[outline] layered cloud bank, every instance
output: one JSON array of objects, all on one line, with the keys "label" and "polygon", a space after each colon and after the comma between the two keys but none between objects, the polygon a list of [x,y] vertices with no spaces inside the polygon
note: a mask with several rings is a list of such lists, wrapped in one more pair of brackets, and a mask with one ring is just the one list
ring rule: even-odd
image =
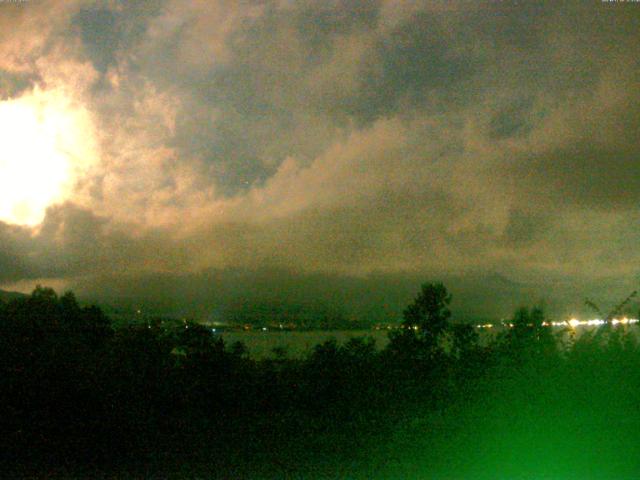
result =
[{"label": "layered cloud bank", "polygon": [[629,3],[591,3],[579,5],[401,1],[257,2],[195,1],[96,2],[42,1],[0,4],[0,101],[7,102],[38,92],[63,92],[70,105],[85,112],[83,128],[92,132],[90,167],[77,172],[73,187],[51,204],[41,225],[30,227],[0,222],[0,283],[16,286],[46,278],[97,291],[113,281],[136,283],[132,278],[194,278],[213,271],[289,271],[307,275],[349,276],[386,275],[390,278],[465,278],[471,292],[488,278],[506,278],[541,297],[554,288],[571,296],[570,283],[603,298],[621,296],[638,281],[639,200],[640,72],[637,50],[640,6]]}]

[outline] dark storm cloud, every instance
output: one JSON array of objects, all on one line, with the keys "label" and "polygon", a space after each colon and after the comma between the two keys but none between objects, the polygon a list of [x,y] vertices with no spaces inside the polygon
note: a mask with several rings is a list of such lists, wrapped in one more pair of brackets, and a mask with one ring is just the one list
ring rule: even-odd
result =
[{"label": "dark storm cloud", "polygon": [[19,94],[32,87],[36,80],[35,76],[30,74],[7,71],[0,69],[0,100],[5,100],[19,95]]},{"label": "dark storm cloud", "polygon": [[[114,225],[108,219],[97,216],[90,211],[71,204],[64,204],[50,208],[43,223],[35,233],[29,229],[0,223],[0,243],[3,247],[0,257],[1,281],[8,282],[12,280],[69,278],[96,275],[107,270],[115,274],[125,273],[129,270],[162,270],[177,267],[173,262],[180,256],[179,248],[160,230],[137,233],[134,228],[127,229],[127,225]],[[177,263],[185,266],[184,257]]]},{"label": "dark storm cloud", "polygon": [[550,228],[550,217],[541,212],[528,212],[524,210],[516,209],[510,212],[508,223],[504,231],[504,240],[507,245],[518,246],[530,244],[539,240]]},{"label": "dark storm cloud", "polygon": [[111,7],[105,2],[96,2],[89,6],[81,8],[73,17],[71,21],[71,35],[76,34],[80,37],[84,52],[99,72],[104,74],[109,68],[117,65],[119,55],[137,43],[144,34],[148,20],[158,14],[160,6],[165,2],[159,0],[152,0],[143,2],[127,1],[119,2]]},{"label": "dark storm cloud", "polygon": [[116,54],[119,50],[120,36],[118,20],[114,13],[105,9],[96,10],[82,9],[75,18],[74,23],[79,27],[81,39],[89,57],[91,58],[97,70],[104,73],[108,67],[114,64],[116,60]]},{"label": "dark storm cloud", "polygon": [[640,160],[639,151],[628,151],[611,148],[599,148],[593,145],[576,144],[565,146],[544,156],[527,159],[517,167],[514,173],[529,191],[530,196],[540,195],[550,197],[564,205],[576,204],[581,207],[606,210],[617,209],[636,209],[640,198],[640,178],[637,171]]},{"label": "dark storm cloud", "polygon": [[508,316],[520,303],[535,298],[535,290],[494,274],[455,276],[449,275],[432,277],[428,274],[373,274],[363,277],[333,274],[317,274],[263,268],[259,269],[210,269],[197,274],[175,275],[168,274],[126,275],[96,277],[71,286],[85,297],[115,303],[133,309],[143,308],[147,313],[170,312],[177,315],[226,321],[239,317],[250,317],[257,313],[265,319],[265,312],[285,313],[290,316],[321,315],[326,312],[340,314],[351,320],[373,323],[395,322],[401,318],[403,309],[413,300],[421,283],[436,278],[446,281],[453,292],[455,319],[461,321],[483,318],[496,318],[496,304],[500,305],[500,315]]},{"label": "dark storm cloud", "polygon": [[362,66],[361,73],[362,79],[358,90],[354,96],[345,102],[344,107],[347,113],[364,122],[371,122],[383,116],[401,113],[400,110],[418,107],[438,109],[437,96],[449,95],[454,104],[466,95],[460,86],[473,75],[476,69],[475,60],[468,52],[461,51],[444,24],[443,19],[425,13],[419,15],[378,39],[369,59]]},{"label": "dark storm cloud", "polygon": [[[554,317],[562,317],[594,314],[582,304],[585,297],[591,298],[607,311],[630,292],[629,282],[622,282],[614,278],[601,279],[595,288],[580,282],[568,282],[556,279],[547,279],[554,286],[518,283],[500,274],[489,272],[468,272],[464,275],[436,274],[427,272],[386,274],[375,273],[362,277],[334,274],[309,273],[274,269],[211,269],[194,274],[105,275],[92,277],[69,285],[85,298],[134,310],[141,308],[148,314],[168,314],[220,321],[256,318],[265,321],[270,313],[279,319],[322,315],[328,313],[339,314],[348,319],[373,324],[399,321],[406,306],[415,298],[421,283],[428,281],[444,281],[452,294],[453,321],[493,321],[510,318],[516,308],[533,303],[544,304],[546,311]],[[604,289],[613,294],[611,301],[601,294]]]},{"label": "dark storm cloud", "polygon": [[530,132],[533,127],[530,120],[532,113],[532,99],[525,97],[518,97],[497,111],[491,118],[489,136],[497,140],[513,137],[525,135]]},{"label": "dark storm cloud", "polygon": [[[290,272],[364,278],[376,272],[407,278],[454,278],[480,311],[488,312],[498,303],[546,292],[553,285],[559,296],[579,295],[568,285],[573,281],[587,292],[600,285],[627,286],[636,279],[639,256],[631,248],[638,240],[640,96],[637,45],[640,9],[634,4],[489,3],[386,1],[288,2],[167,1],[67,3],[52,27],[35,38],[23,57],[12,57],[0,75],[0,89],[17,94],[35,79],[67,79],[78,98],[93,113],[100,138],[102,164],[84,183],[90,200],[52,208],[37,234],[2,230],[4,280],[50,276],[91,282],[94,292],[118,276],[124,285],[139,274],[194,280],[203,271],[257,270]],[[0,33],[0,52],[16,52],[20,45]],[[33,34],[39,24],[21,19],[20,28]],[[149,295],[161,296],[162,284],[150,282]],[[33,19],[41,12],[32,6]]]},{"label": "dark storm cloud", "polygon": [[10,225],[0,222],[0,245],[2,245],[0,252],[0,281],[4,282],[27,277],[32,273],[28,261],[26,245],[29,241],[29,233],[28,229]]}]

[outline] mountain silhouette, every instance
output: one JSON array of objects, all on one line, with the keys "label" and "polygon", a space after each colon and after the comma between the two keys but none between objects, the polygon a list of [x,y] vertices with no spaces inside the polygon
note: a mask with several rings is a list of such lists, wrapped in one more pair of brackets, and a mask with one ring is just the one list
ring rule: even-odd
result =
[{"label": "mountain silhouette", "polygon": [[1,290],[0,288],[0,301],[7,302],[16,299],[27,297],[28,295],[18,292]]}]

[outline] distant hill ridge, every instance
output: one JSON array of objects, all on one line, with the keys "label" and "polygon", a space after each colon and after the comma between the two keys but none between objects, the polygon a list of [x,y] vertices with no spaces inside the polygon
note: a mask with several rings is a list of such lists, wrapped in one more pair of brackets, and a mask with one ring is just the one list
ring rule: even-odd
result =
[{"label": "distant hill ridge", "polygon": [[28,296],[28,295],[18,292],[9,291],[1,290],[0,288],[0,301],[7,302],[8,302],[15,299],[24,298]]}]

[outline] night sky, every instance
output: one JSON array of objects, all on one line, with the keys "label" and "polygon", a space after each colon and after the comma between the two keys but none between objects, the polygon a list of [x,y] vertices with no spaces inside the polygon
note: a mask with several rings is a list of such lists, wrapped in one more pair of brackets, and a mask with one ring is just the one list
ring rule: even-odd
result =
[{"label": "night sky", "polygon": [[397,312],[426,280],[443,280],[454,294],[452,309],[465,315],[505,316],[518,304],[544,300],[551,314],[578,314],[587,295],[606,307],[626,297],[640,282],[640,3],[587,1],[576,2],[374,1],[255,1],[179,0],[121,1],[31,0],[0,3],[0,288],[28,291],[37,283],[72,289],[88,299],[156,305],[162,309],[207,315],[237,301],[329,302],[366,317],[370,310]]}]

